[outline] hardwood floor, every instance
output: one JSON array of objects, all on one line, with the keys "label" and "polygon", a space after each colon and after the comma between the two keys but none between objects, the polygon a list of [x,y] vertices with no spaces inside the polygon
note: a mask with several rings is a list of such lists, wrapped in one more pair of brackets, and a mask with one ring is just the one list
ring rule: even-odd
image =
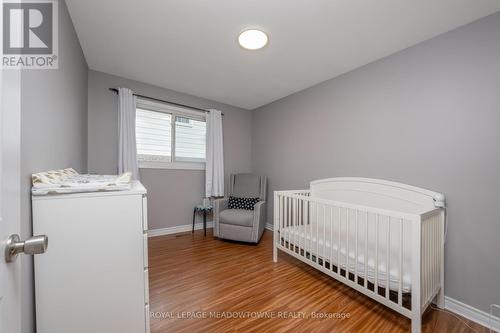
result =
[{"label": "hardwood floor", "polygon": [[[204,238],[202,231],[149,238],[149,253],[150,303],[154,316],[151,320],[151,333],[176,332],[405,332],[410,332],[410,320],[404,317],[303,263],[281,252],[278,263],[272,262],[272,232],[266,231],[259,245],[249,245],[213,239],[211,229]],[[423,332],[489,332],[486,328],[464,319],[473,330],[452,314],[431,309],[424,316]],[[313,313],[350,315],[348,318],[313,318]],[[268,318],[255,318],[267,314]],[[227,318],[232,316],[240,316],[244,318]]]}]

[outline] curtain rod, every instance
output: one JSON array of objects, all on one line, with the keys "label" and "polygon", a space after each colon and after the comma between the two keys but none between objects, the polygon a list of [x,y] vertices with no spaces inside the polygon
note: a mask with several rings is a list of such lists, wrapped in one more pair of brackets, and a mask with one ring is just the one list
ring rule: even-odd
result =
[{"label": "curtain rod", "polygon": [[[156,101],[182,107],[188,108],[201,112],[209,112],[209,110],[201,108],[191,106],[183,104],[165,100],[160,99],[152,97],[142,95],[133,93],[137,97]],[[116,88],[109,88],[110,91],[114,91],[112,92],[118,93],[118,89]],[[221,114],[224,115],[224,113]]]}]

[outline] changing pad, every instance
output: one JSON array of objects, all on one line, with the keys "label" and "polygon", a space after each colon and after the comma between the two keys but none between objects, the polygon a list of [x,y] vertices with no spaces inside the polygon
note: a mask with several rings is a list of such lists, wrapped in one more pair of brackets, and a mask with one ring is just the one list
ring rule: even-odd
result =
[{"label": "changing pad", "polygon": [[131,173],[127,172],[120,175],[102,175],[80,174],[71,168],[60,170],[54,170],[32,174],[32,195],[45,195],[53,193],[61,194],[66,193],[90,192],[103,191],[108,191],[131,190]]}]

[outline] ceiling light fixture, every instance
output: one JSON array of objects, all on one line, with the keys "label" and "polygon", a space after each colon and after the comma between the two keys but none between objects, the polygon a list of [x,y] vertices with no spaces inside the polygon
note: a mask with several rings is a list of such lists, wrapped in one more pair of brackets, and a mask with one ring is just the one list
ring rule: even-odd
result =
[{"label": "ceiling light fixture", "polygon": [[260,30],[256,29],[248,29],[243,31],[239,34],[238,41],[241,46],[246,49],[251,50],[257,50],[262,48],[267,45],[268,41],[268,37],[266,33]]}]

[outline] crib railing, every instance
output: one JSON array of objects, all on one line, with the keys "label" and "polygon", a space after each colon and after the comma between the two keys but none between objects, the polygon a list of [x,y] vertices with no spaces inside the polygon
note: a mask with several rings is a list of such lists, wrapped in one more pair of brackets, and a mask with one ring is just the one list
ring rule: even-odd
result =
[{"label": "crib railing", "polygon": [[442,210],[438,209],[423,216],[312,197],[308,190],[275,192],[274,201],[274,259],[277,260],[278,249],[283,251],[314,267],[408,317],[420,320],[421,314],[440,291],[443,279],[442,263],[443,251],[443,227]]}]

